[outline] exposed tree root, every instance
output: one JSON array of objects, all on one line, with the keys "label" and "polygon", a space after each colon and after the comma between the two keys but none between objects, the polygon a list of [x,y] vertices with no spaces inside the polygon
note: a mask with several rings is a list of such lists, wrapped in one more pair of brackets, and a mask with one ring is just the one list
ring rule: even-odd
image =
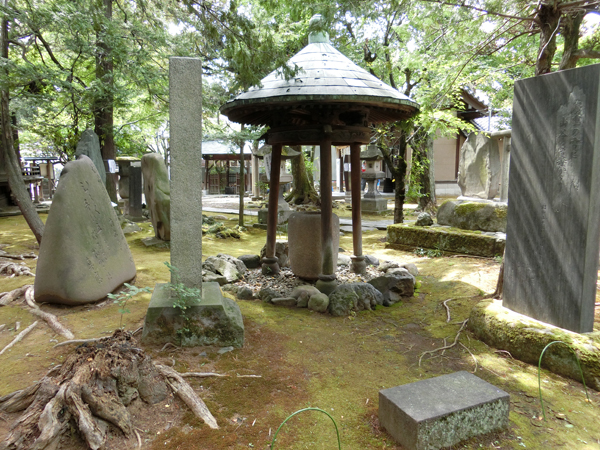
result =
[{"label": "exposed tree root", "polygon": [[218,428],[216,421],[204,403],[178,373],[167,367],[153,364],[150,358],[139,348],[131,334],[118,329],[112,336],[78,346],[68,355],[64,364],[50,372],[36,384],[0,398],[0,411],[13,412],[24,411],[13,424],[4,442],[0,443],[0,449],[18,450],[22,449],[53,450],[58,448],[62,436],[71,433],[72,428],[77,428],[88,447],[94,450],[105,448],[108,429],[113,427],[119,430],[126,439],[133,438],[141,445],[141,439],[135,428],[127,407],[137,397],[149,404],[157,403],[167,398],[169,387],[191,407],[196,415],[202,419],[212,428]]},{"label": "exposed tree root", "polygon": [[21,287],[11,291],[0,293],[0,306],[5,306],[20,298],[20,297],[25,295],[26,290],[30,287],[33,287],[33,285],[25,285]]},{"label": "exposed tree root", "polygon": [[459,330],[456,335],[453,343],[449,345],[445,345],[439,348],[429,351],[424,352],[420,355],[418,365],[421,366],[421,362],[423,357],[428,354],[432,355],[439,351],[444,351],[457,345],[460,334],[465,327],[469,319],[465,319],[467,320],[463,321],[461,326]]},{"label": "exposed tree root", "polygon": [[17,276],[35,276],[31,271],[29,267],[22,263],[16,263],[12,261],[4,259],[4,257],[0,257],[0,275],[6,275],[10,278]]},{"label": "exposed tree root", "polygon": [[17,343],[23,339],[33,328],[37,325],[38,321],[36,321],[33,323],[28,327],[22,331],[6,346],[0,351],[0,355],[1,355],[6,351],[12,347]]}]

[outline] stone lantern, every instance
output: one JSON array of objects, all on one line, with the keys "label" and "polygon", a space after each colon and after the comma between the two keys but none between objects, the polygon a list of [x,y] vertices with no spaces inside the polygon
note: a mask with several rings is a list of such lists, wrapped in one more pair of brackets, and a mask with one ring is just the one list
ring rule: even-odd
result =
[{"label": "stone lantern", "polygon": [[376,145],[372,144],[367,147],[365,151],[361,152],[360,159],[366,161],[366,170],[362,174],[362,178],[367,181],[367,191],[361,201],[361,207],[362,211],[379,213],[387,210],[387,200],[381,195],[377,189],[377,181],[381,179],[385,178],[385,173],[379,169],[383,156],[379,148]]}]

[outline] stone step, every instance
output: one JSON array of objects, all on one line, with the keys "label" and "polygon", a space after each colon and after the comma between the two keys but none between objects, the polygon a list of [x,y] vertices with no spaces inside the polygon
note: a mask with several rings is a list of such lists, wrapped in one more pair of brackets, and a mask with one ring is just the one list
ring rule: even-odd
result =
[{"label": "stone step", "polygon": [[395,440],[408,450],[435,450],[454,445],[466,439],[506,428],[509,422],[509,394],[498,388],[465,371],[453,373],[379,391],[379,422]]}]

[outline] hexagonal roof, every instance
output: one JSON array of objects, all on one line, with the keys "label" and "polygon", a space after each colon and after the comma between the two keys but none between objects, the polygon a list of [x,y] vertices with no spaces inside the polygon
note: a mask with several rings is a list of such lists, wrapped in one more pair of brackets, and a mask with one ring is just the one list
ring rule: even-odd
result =
[{"label": "hexagonal roof", "polygon": [[254,87],[232,99],[221,107],[221,112],[234,121],[254,125],[270,125],[273,119],[274,110],[296,106],[309,107],[320,104],[336,104],[354,107],[365,107],[369,109],[369,123],[377,123],[401,120],[413,116],[418,110],[418,104],[395,89],[386,84],[350,60],[331,45],[326,35],[312,33],[309,39],[309,44],[289,60],[288,65],[299,69],[296,76],[287,80],[275,70],[261,81],[262,87]]}]

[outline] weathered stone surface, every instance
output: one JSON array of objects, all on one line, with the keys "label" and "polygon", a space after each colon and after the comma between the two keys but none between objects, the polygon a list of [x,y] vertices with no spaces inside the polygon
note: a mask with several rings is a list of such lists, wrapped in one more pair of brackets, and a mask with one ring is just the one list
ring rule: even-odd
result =
[{"label": "weathered stone surface", "polygon": [[492,199],[498,194],[501,167],[498,146],[493,140],[482,133],[471,133],[461,148],[460,154],[458,183],[463,196],[480,198],[485,199]]},{"label": "weathered stone surface", "polygon": [[280,293],[270,288],[262,288],[258,293],[259,298],[264,302],[267,303],[271,303],[272,299],[275,298],[281,297]]},{"label": "weathered stone surface", "polygon": [[304,308],[308,307],[308,304],[310,297],[307,292],[303,292],[297,297],[296,307],[300,308]]},{"label": "weathered stone surface", "polygon": [[328,310],[329,302],[329,298],[326,294],[322,293],[318,293],[311,296],[310,297],[307,304],[308,309],[318,312],[324,313]]},{"label": "weathered stone surface", "polygon": [[[368,283],[374,286],[383,296],[383,306],[389,306],[398,301],[400,297],[410,297],[414,295],[415,283],[415,279],[405,268],[396,268],[388,270],[387,274],[370,280]],[[392,292],[398,295],[390,295]]]},{"label": "weathered stone surface", "polygon": [[[295,275],[301,278],[309,280],[316,280],[322,271],[321,220],[321,216],[320,212],[295,212],[289,217],[288,228],[288,234],[290,267]],[[334,263],[338,261],[339,238],[339,217],[333,213],[331,221],[332,225],[333,259]]]},{"label": "weathered stone surface", "polygon": [[387,242],[386,247],[404,250],[412,250],[416,248],[422,248],[440,250],[445,252],[465,254],[488,257],[502,256],[506,240],[504,235],[487,235],[477,231],[461,230],[438,227],[419,227],[403,224],[388,225],[387,232]]},{"label": "weathered stone surface", "polygon": [[506,428],[509,424],[510,395],[496,387],[465,371],[449,374],[379,391],[379,422],[406,450],[436,450],[454,445],[466,439]]},{"label": "weathered stone surface", "polygon": [[334,316],[346,316],[352,311],[372,310],[376,305],[383,305],[383,295],[373,285],[366,283],[357,282],[339,285],[329,296],[329,312]]},{"label": "weathered stone surface", "polygon": [[261,264],[260,261],[260,256],[258,255],[253,255],[247,254],[249,255],[242,255],[237,258],[244,263],[247,269],[252,269],[259,268]]},{"label": "weathered stone surface", "polygon": [[292,297],[277,297],[271,299],[271,303],[278,306],[295,307],[296,305],[296,299]]},{"label": "weathered stone surface", "polygon": [[83,155],[91,159],[99,175],[104,186],[106,182],[106,169],[102,158],[99,139],[95,132],[91,129],[88,128],[83,132],[77,145],[75,154],[76,158]]},{"label": "weathered stone surface", "polygon": [[352,260],[351,256],[348,255],[338,254],[337,263],[338,266],[342,265],[345,266],[350,266],[352,262]]},{"label": "weathered stone surface", "polygon": [[142,341],[147,344],[162,344],[169,342],[182,346],[192,346],[209,345],[242,347],[244,340],[244,327],[240,309],[236,302],[222,295],[219,285],[215,283],[203,283],[202,292],[202,299],[190,300],[184,316],[181,309],[173,306],[174,299],[171,290],[167,284],[157,284],[154,290],[146,316],[142,337]]},{"label": "weathered stone surface", "polygon": [[215,282],[217,283],[221,286],[223,286],[228,283],[228,281],[226,277],[220,274],[218,274],[210,270],[203,270],[202,273],[202,281],[205,283],[211,282]]},{"label": "weathered stone surface", "polygon": [[423,212],[419,214],[415,223],[416,226],[430,226],[434,223],[432,218],[430,214],[426,212]]},{"label": "weathered stone surface", "polygon": [[384,273],[393,268],[399,268],[401,264],[395,261],[385,261],[381,263],[380,262],[379,270]]},{"label": "weathered stone surface", "polygon": [[170,187],[168,173],[162,156],[158,153],[151,153],[143,156],[141,160],[144,183],[144,193],[148,210],[150,211],[150,216],[155,232],[155,237],[166,241],[170,241],[171,230],[170,207]]},{"label": "weathered stone surface", "polygon": [[302,294],[306,293],[309,297],[316,294],[320,293],[320,292],[315,286],[309,285],[302,285],[294,288],[290,296],[295,298],[298,299]]},{"label": "weathered stone surface", "polygon": [[438,210],[437,217],[438,224],[445,225],[468,230],[477,230],[495,232],[505,232],[507,220],[507,205],[504,203],[482,202],[474,202],[456,201],[448,200],[442,204]]},{"label": "weathered stone surface", "polygon": [[567,344],[555,344],[549,347],[545,353],[542,362],[542,366],[555,373],[572,379],[581,382],[581,375],[573,351],[578,355],[586,385],[600,391],[600,332],[581,334],[573,332],[541,322],[518,313],[502,306],[502,300],[483,300],[473,307],[469,318],[468,327],[481,340],[492,347],[508,351],[515,358],[530,364],[537,366],[542,350],[553,341],[561,341]]},{"label": "weathered stone surface", "polygon": [[[275,256],[279,259],[278,263],[280,267],[290,267],[288,241],[276,241]],[[266,256],[266,244],[261,250],[260,255],[261,259]]]},{"label": "weathered stone surface", "polygon": [[371,255],[365,255],[365,261],[368,267],[369,266],[375,266],[375,267],[379,266],[380,262],[379,262],[378,258],[375,257]]},{"label": "weathered stone surface", "polygon": [[142,180],[142,171],[140,161],[129,167],[128,185],[129,183],[128,192],[128,205],[127,218],[134,221],[142,221],[146,219],[143,217],[142,200],[143,187]]},{"label": "weathered stone surface", "polygon": [[72,305],[84,304],[100,300],[124,283],[135,277],[136,271],[132,256],[105,188],[92,161],[86,156],[81,156],[75,161],[68,162],[63,170],[46,223],[37,263],[34,293],[36,301]]},{"label": "weathered stone surface", "polygon": [[539,320],[577,332],[589,332],[593,331],[595,299],[597,291],[600,208],[600,111],[598,107],[600,96],[600,65],[594,65],[549,74],[515,82],[508,208],[507,241],[504,278],[504,306]]},{"label": "weathered stone surface", "polygon": [[228,255],[220,254],[208,257],[202,265],[203,269],[224,276],[228,283],[231,283],[240,280],[247,269],[243,262],[238,259]]},{"label": "weathered stone surface", "polygon": [[252,300],[254,297],[253,291],[249,288],[244,286],[239,289],[238,288],[237,297],[241,300]]}]

